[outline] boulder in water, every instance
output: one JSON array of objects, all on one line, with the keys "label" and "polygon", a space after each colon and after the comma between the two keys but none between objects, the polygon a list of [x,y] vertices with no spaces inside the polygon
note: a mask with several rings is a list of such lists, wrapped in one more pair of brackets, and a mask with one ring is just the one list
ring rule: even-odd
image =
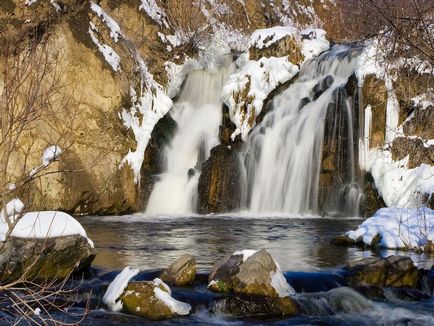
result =
[{"label": "boulder in water", "polygon": [[348,265],[349,275],[347,278],[348,283],[352,286],[367,285],[373,285],[383,287],[418,287],[418,271],[410,257],[394,255],[387,258],[381,258],[371,257],[352,262]]},{"label": "boulder in water", "polygon": [[176,300],[171,296],[171,292],[169,287],[158,279],[152,281],[130,282],[120,298],[123,306],[123,310],[131,314],[147,318],[153,320],[162,320],[172,318],[181,315],[188,315],[192,307],[189,304]]},{"label": "boulder in water", "polygon": [[[0,273],[2,281],[5,283],[17,280],[23,277],[34,282],[49,282],[53,280],[62,280],[66,278],[74,271],[83,271],[89,268],[96,255],[96,251],[87,238],[77,234],[78,235],[72,235],[40,239],[38,238],[28,238],[10,237],[3,243],[0,255]],[[26,271],[25,275],[22,274]]]},{"label": "boulder in water", "polygon": [[271,297],[283,297],[296,293],[286,281],[277,264],[271,255],[264,249],[259,251],[249,250],[239,251],[217,263],[209,276],[209,288],[214,291],[223,292],[234,291],[237,295]]},{"label": "boulder in water", "polygon": [[289,295],[291,290],[280,270],[273,258],[264,248],[249,257],[244,263],[240,265],[240,271],[233,277],[234,291],[237,294],[252,296],[279,297],[284,297]]},{"label": "boulder in water", "polygon": [[168,267],[167,269],[163,271],[160,277],[162,280],[170,285],[182,286],[191,284],[194,282],[196,274],[196,261],[194,257],[186,254],[182,256]]},{"label": "boulder in water", "polygon": [[228,292],[233,289],[233,277],[239,272],[239,268],[243,261],[243,255],[240,251],[235,253],[227,256],[223,259],[215,264],[212,271],[209,275],[209,283],[208,288],[213,291],[220,292]]},{"label": "boulder in water", "polygon": [[238,317],[248,317],[261,315],[270,317],[273,316],[278,316],[293,315],[299,312],[299,308],[298,303],[293,299],[289,297],[280,298],[262,297],[232,297],[232,296],[217,300],[213,305],[212,310],[215,314],[229,314]]}]

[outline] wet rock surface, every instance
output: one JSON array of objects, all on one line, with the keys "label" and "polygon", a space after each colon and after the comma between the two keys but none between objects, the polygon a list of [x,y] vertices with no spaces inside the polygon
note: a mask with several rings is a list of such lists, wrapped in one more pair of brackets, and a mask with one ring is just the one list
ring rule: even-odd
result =
[{"label": "wet rock surface", "polygon": [[170,285],[182,286],[191,284],[194,282],[196,275],[196,261],[194,257],[190,255],[183,255],[177,260],[173,263],[165,270],[163,271],[160,277],[163,281]]},{"label": "wet rock surface", "polygon": [[[130,282],[124,292],[124,293],[120,299],[123,304],[123,310],[134,315],[145,317],[152,320],[160,320],[172,318],[176,316],[171,310],[170,307],[165,304],[155,296],[154,290],[155,286],[153,282],[147,281],[141,282]],[[163,291],[169,293],[163,285],[158,287]]]},{"label": "wet rock surface", "polygon": [[210,158],[202,165],[202,172],[199,179],[199,186],[198,211],[200,214],[219,213],[231,211],[239,208],[240,198],[240,168],[238,154],[233,147],[221,144],[211,150]]},{"label": "wet rock surface", "polygon": [[27,239],[12,237],[2,244],[0,255],[0,269],[1,281],[5,283],[17,280],[22,277],[26,280],[36,282],[50,282],[54,280],[62,281],[70,276],[70,274],[76,271],[87,271],[96,255],[96,250],[89,243],[87,239],[79,235],[73,235],[60,237],[43,239]]},{"label": "wet rock surface", "polygon": [[418,271],[410,257],[404,256],[390,256],[387,258],[376,258],[374,257],[366,258],[349,263],[348,268],[349,274],[347,278],[348,283],[352,286],[367,285],[372,285],[382,287],[394,287],[398,288],[403,287],[416,288],[419,283]]}]

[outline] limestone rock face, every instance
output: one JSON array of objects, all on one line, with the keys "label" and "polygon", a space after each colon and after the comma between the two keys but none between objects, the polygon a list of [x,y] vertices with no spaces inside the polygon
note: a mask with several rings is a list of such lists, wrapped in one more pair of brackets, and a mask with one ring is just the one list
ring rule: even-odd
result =
[{"label": "limestone rock face", "polygon": [[381,147],[385,141],[386,123],[386,109],[388,93],[384,82],[373,75],[369,75],[365,77],[362,89],[362,107],[365,108],[369,105],[371,106],[372,114],[372,123],[370,137],[370,148]]},{"label": "limestone rock face", "polygon": [[240,170],[238,154],[233,148],[221,144],[211,150],[210,158],[202,165],[202,172],[199,179],[199,189],[198,212],[202,214],[227,212],[239,208],[240,200]]},{"label": "limestone rock face", "polygon": [[183,255],[177,260],[173,263],[162,273],[160,278],[165,282],[170,285],[182,286],[191,284],[194,282],[196,274],[196,261],[194,257],[190,255]]},{"label": "limestone rock face", "polygon": [[53,280],[57,280],[61,281],[69,276],[72,272],[86,270],[91,264],[96,255],[96,251],[89,243],[87,239],[79,235],[72,235],[53,238],[41,239],[27,239],[11,237],[4,243],[0,253],[0,273],[2,282],[10,282],[19,279],[27,269],[24,279],[36,282],[49,282]]},{"label": "limestone rock face", "polygon": [[417,138],[416,139],[412,138],[401,137],[394,139],[391,149],[392,155],[392,159],[395,161],[404,159],[405,157],[409,155],[409,160],[407,164],[407,168],[411,169],[419,166],[422,164],[434,165],[434,145],[425,146],[422,140]]},{"label": "limestone rock face", "polygon": [[424,109],[417,107],[414,110],[414,117],[405,122],[403,126],[403,130],[406,135],[412,135],[420,137],[424,139],[434,139],[434,127],[433,129],[434,121],[434,106],[429,106]]},{"label": "limestone rock face", "polygon": [[356,261],[350,263],[348,267],[350,274],[347,279],[351,286],[364,285],[373,285],[383,287],[418,287],[418,271],[410,257],[402,256],[391,256],[387,258],[373,258],[375,257],[366,258]]}]

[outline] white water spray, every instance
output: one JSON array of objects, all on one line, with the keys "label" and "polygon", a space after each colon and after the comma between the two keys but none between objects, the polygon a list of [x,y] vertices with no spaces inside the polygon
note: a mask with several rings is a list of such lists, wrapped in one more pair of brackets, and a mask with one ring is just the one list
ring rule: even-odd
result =
[{"label": "white water spray", "polygon": [[183,88],[171,112],[171,116],[177,123],[177,131],[164,153],[165,171],[156,183],[149,199],[146,214],[153,215],[168,214],[175,215],[192,213],[196,210],[197,196],[197,189],[201,165],[208,158],[210,150],[219,143],[218,135],[222,117],[222,107],[221,92],[224,82],[234,69],[231,56],[222,56],[220,62],[220,68],[214,72],[202,70],[193,71],[187,75]]},{"label": "white water spray", "polygon": [[[275,97],[272,104],[272,109],[250,135],[246,144],[244,159],[246,171],[246,184],[244,185],[245,201],[242,205],[253,213],[284,213],[301,214],[313,212],[317,213],[318,188],[324,133],[324,123],[330,103],[342,103],[339,98],[339,90],[347,83],[348,79],[354,71],[355,63],[347,47],[335,46],[332,50],[303,65],[297,80],[281,94]],[[351,178],[350,182],[354,182],[354,152],[352,147],[349,152],[351,163]],[[352,133],[352,117],[348,116],[349,125],[348,130]],[[315,85],[321,85],[322,93],[315,89]]]}]

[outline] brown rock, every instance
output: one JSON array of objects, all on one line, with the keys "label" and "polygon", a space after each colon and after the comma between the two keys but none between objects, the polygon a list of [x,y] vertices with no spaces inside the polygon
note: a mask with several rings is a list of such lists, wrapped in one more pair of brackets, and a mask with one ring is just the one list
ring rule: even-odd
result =
[{"label": "brown rock", "polygon": [[209,289],[213,291],[220,292],[227,292],[233,289],[233,277],[240,271],[240,266],[243,262],[243,255],[228,255],[223,259],[215,264],[210,274],[208,279],[210,284]]},{"label": "brown rock", "polygon": [[227,212],[239,208],[240,200],[240,171],[238,153],[232,147],[221,144],[211,150],[211,154],[207,161],[203,164],[198,187],[199,191],[198,212],[202,214]]},{"label": "brown rock", "polygon": [[418,287],[418,271],[410,257],[402,256],[391,256],[387,258],[381,258],[371,257],[352,262],[348,266],[350,274],[347,278],[347,280],[351,286],[368,285],[373,285],[383,287]]},{"label": "brown rock", "polygon": [[79,235],[61,236],[60,237],[43,239],[28,239],[13,237],[9,237],[7,241],[3,243],[0,255],[0,277],[3,283],[14,281],[20,278],[27,269],[25,279],[34,282],[49,282],[55,280],[61,281],[70,276],[71,272],[87,270],[91,264],[96,255],[96,250],[89,244],[87,239]]},{"label": "brown rock", "polygon": [[391,149],[392,155],[392,159],[396,161],[404,159],[405,157],[409,155],[409,160],[407,166],[410,169],[415,168],[423,164],[434,165],[434,145],[428,146],[430,147],[425,147],[423,141],[417,138],[416,139],[404,137],[399,137],[393,140]]},{"label": "brown rock", "polygon": [[252,296],[278,297],[278,294],[271,284],[271,278],[270,273],[276,271],[277,267],[272,256],[264,249],[263,249],[250,256],[240,267],[240,269],[233,279],[234,291],[237,294]]},{"label": "brown rock", "polygon": [[170,285],[182,286],[191,284],[194,282],[196,274],[196,261],[194,257],[190,255],[183,255],[177,260],[168,267],[167,269],[163,271],[160,277],[162,280]]},{"label": "brown rock", "polygon": [[434,106],[429,106],[424,110],[419,107],[415,107],[414,114],[413,118],[406,122],[403,126],[403,130],[406,135],[412,135],[420,137],[426,139],[434,139]]},{"label": "brown rock", "polygon": [[215,302],[211,310],[216,314],[228,314],[239,317],[268,316],[266,317],[279,316],[285,316],[297,314],[299,310],[299,305],[295,300],[289,297],[280,298],[262,297],[226,297]]}]

